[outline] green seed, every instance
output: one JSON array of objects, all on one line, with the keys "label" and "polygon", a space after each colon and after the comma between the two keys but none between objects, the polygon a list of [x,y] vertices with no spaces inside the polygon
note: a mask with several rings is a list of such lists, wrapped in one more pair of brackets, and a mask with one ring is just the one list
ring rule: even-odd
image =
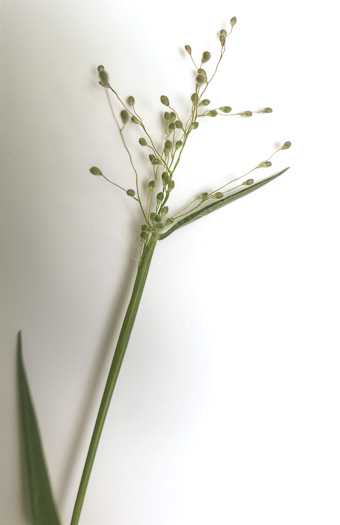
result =
[{"label": "green seed", "polygon": [[210,100],[206,99],[202,100],[199,104],[199,106],[206,106],[210,104]]},{"label": "green seed", "polygon": [[160,202],[164,199],[164,195],[163,192],[159,192],[156,197],[156,199],[159,203]]},{"label": "green seed", "polygon": [[245,185],[249,186],[253,184],[254,183],[254,179],[249,179],[245,181],[241,184],[244,185]]},{"label": "green seed", "polygon": [[135,191],[132,189],[128,189],[126,192],[128,196],[133,197],[135,196]]},{"label": "green seed", "polygon": [[169,129],[170,131],[174,131],[175,129],[175,125],[173,122],[169,124]]},{"label": "green seed", "polygon": [[261,112],[262,113],[270,113],[274,110],[271,109],[273,108],[268,107],[264,108]]},{"label": "green seed", "polygon": [[191,56],[192,51],[190,45],[185,45],[184,47],[187,53]]},{"label": "green seed", "polygon": [[190,127],[191,130],[194,130],[198,128],[199,124],[199,123],[195,121],[195,122],[192,123]]},{"label": "green seed", "polygon": [[196,83],[199,85],[201,85],[205,83],[206,79],[206,77],[204,75],[200,74],[196,76]]},{"label": "green seed", "polygon": [[168,111],[167,110],[164,114],[164,118],[165,120],[169,120],[170,115]]},{"label": "green seed", "polygon": [[140,138],[139,140],[139,144],[143,146],[146,146],[147,145],[147,141],[143,138]]},{"label": "green seed", "polygon": [[127,102],[130,106],[134,106],[135,102],[135,100],[133,96],[129,96],[127,100]]},{"label": "green seed", "polygon": [[204,53],[203,51],[202,59],[202,63],[204,63],[210,60],[211,56],[211,53],[207,51],[205,51]]},{"label": "green seed", "polygon": [[164,95],[163,94],[160,98],[161,103],[166,106],[169,106],[169,101],[168,97],[167,97]]},{"label": "green seed", "polygon": [[94,175],[101,176],[102,174],[101,170],[97,167],[91,167],[89,171]]},{"label": "green seed", "polygon": [[199,199],[202,199],[202,201],[206,200],[208,198],[209,194],[206,192],[203,193],[198,196]]},{"label": "green seed", "polygon": [[211,110],[206,113],[208,117],[209,116],[212,117],[216,117],[218,113],[217,112],[216,110]]},{"label": "green seed", "polygon": [[166,141],[164,146],[166,150],[170,150],[172,147],[172,142],[169,140]]},{"label": "green seed", "polygon": [[163,217],[167,214],[169,210],[168,206],[164,206],[160,211],[161,216]]},{"label": "green seed", "polygon": [[183,129],[183,125],[181,121],[180,120],[176,120],[175,123],[176,128],[179,129]]},{"label": "green seed", "polygon": [[281,150],[287,149],[291,147],[291,143],[290,141],[286,141],[281,148]]},{"label": "green seed", "polygon": [[174,180],[170,180],[168,184],[168,191],[171,192],[174,188],[175,184]]},{"label": "green seed", "polygon": [[159,223],[163,220],[162,219],[161,215],[157,214],[155,214],[154,218],[153,216],[153,221],[157,223]]},{"label": "green seed", "polygon": [[151,190],[153,190],[155,187],[155,182],[156,181],[152,180],[150,181],[149,181],[148,185],[148,189]]},{"label": "green seed", "polygon": [[231,27],[233,28],[237,21],[237,19],[238,18],[234,17],[230,20]]},{"label": "green seed", "polygon": [[220,32],[220,36],[222,36],[226,37],[227,35],[227,33],[225,29],[221,29]]},{"label": "green seed", "polygon": [[193,93],[191,96],[191,100],[194,106],[197,106],[198,102],[198,95],[197,93]]},{"label": "green seed", "polygon": [[228,106],[224,106],[219,108],[223,113],[229,113],[232,109],[232,108]]},{"label": "green seed", "polygon": [[120,114],[122,121],[125,124],[129,119],[129,114],[126,110],[122,110]]},{"label": "green seed", "polygon": [[141,231],[140,236],[141,241],[143,242],[147,242],[149,237],[148,233],[145,231]]},{"label": "green seed", "polygon": [[252,116],[252,112],[250,111],[247,111],[240,113],[240,115],[246,117],[250,117]]},{"label": "green seed", "polygon": [[180,139],[179,141],[176,142],[175,147],[176,150],[180,149],[182,147],[183,143]]},{"label": "green seed", "polygon": [[140,121],[134,116],[131,116],[131,121],[132,123],[140,125]]},{"label": "green seed", "polygon": [[256,167],[258,168],[262,168],[269,167],[273,164],[269,161],[265,161],[261,163]]},{"label": "green seed", "polygon": [[223,197],[223,193],[221,192],[216,192],[216,193],[212,195],[212,198],[219,199]]}]

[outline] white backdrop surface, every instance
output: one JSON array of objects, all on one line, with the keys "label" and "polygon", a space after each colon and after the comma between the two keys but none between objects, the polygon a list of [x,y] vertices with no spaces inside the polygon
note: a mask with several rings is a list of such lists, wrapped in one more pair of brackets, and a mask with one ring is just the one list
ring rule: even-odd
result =
[{"label": "white backdrop surface", "polygon": [[[131,188],[135,179],[111,116],[104,89],[98,85],[96,67],[104,63],[113,86],[123,98],[132,95],[152,135],[160,137],[161,94],[166,94],[179,111],[186,112],[193,86],[192,65],[182,46],[189,43],[197,57],[207,48],[215,58],[220,50],[216,34],[234,15],[239,20],[227,42],[227,51],[209,95],[215,106],[230,105],[237,111],[273,106],[273,114],[204,120],[186,148],[176,181],[173,205],[177,210],[193,196],[249,170],[289,139],[293,148],[274,157],[272,173],[290,165],[287,174],[251,195],[173,234],[157,246],[136,322],[100,444],[81,519],[82,525],[338,525],[340,480],[339,191],[338,28],[335,3],[325,0],[322,10],[303,2],[235,1],[187,2],[63,0],[56,2],[3,0],[1,11],[1,173],[0,177],[1,381],[1,525],[22,525],[31,523],[23,486],[19,441],[15,357],[17,331],[23,331],[24,357],[39,420],[54,491],[64,524],[69,521],[98,405],[131,289],[138,261],[140,212],[135,202],[87,170],[95,164],[117,183]],[[146,177],[148,167],[136,127],[126,131],[133,153]]]}]

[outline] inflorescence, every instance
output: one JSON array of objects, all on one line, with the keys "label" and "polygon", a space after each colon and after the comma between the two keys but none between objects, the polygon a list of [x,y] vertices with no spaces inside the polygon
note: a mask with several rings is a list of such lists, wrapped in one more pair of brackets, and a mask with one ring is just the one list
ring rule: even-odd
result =
[{"label": "inflorescence", "polygon": [[[223,199],[229,193],[245,186],[253,186],[254,179],[246,177],[255,170],[261,168],[267,168],[272,165],[270,160],[278,151],[287,149],[292,145],[288,140],[268,158],[246,173],[228,182],[211,192],[204,192],[197,196],[181,210],[169,216],[168,200],[175,186],[174,173],[180,161],[182,153],[190,134],[200,126],[198,120],[204,117],[233,116],[250,117],[255,113],[271,113],[272,109],[268,106],[259,111],[245,111],[233,113],[231,106],[223,106],[216,108],[208,109],[211,103],[205,94],[218,69],[226,48],[226,38],[230,35],[237,21],[235,16],[230,21],[230,30],[228,34],[224,28],[219,31],[220,55],[210,77],[203,66],[212,59],[210,51],[203,51],[199,64],[195,62],[190,45],[184,45],[185,50],[190,57],[195,69],[195,89],[190,98],[191,105],[189,115],[186,119],[182,119],[171,105],[169,98],[165,95],[161,95],[160,100],[161,104],[167,108],[163,115],[164,129],[164,137],[162,149],[157,149],[140,116],[136,111],[135,98],[130,95],[124,103],[110,84],[108,74],[102,65],[98,66],[99,84],[113,93],[121,105],[120,123],[111,104],[111,110],[135,175],[135,189],[126,189],[106,177],[98,167],[91,167],[90,172],[94,175],[102,176],[109,182],[118,187],[139,203],[144,219],[144,223],[141,227],[140,237],[143,244],[148,242],[150,235],[156,232],[160,232],[168,226],[198,210],[206,204],[215,200]],[[140,146],[147,148],[149,161],[153,176],[147,185],[147,195],[142,197],[140,189],[138,174],[123,133],[129,123],[139,126],[143,134],[139,139]]]}]

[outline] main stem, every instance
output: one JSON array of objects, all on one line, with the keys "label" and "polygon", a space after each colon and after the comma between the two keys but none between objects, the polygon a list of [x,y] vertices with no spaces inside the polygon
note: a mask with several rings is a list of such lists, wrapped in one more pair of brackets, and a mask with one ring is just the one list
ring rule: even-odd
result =
[{"label": "main stem", "polygon": [[153,234],[145,246],[138,270],[130,301],[125,316],[106,383],[91,440],[83,471],[71,521],[71,525],[78,525],[87,487],[92,469],[97,449],[113,393],[124,357],[136,316],[142,295],[156,243],[158,239],[157,235]]}]

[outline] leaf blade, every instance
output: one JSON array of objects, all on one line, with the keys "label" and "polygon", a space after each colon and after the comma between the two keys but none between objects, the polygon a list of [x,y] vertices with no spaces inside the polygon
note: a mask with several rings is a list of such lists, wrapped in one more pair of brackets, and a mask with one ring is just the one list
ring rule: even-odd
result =
[{"label": "leaf blade", "polygon": [[61,525],[56,506],[54,500],[45,458],[36,415],[28,383],[23,361],[22,352],[22,340],[21,333],[19,331],[17,345],[17,357],[19,393],[20,414],[22,437],[28,482],[29,497],[34,525]]},{"label": "leaf blade", "polygon": [[207,205],[199,210],[188,215],[173,225],[173,226],[163,233],[159,234],[159,241],[165,238],[179,228],[192,222],[228,204],[233,201],[246,195],[247,194],[252,192],[275,179],[287,171],[290,168],[285,168],[285,169],[275,174],[244,189],[212,203]]}]

